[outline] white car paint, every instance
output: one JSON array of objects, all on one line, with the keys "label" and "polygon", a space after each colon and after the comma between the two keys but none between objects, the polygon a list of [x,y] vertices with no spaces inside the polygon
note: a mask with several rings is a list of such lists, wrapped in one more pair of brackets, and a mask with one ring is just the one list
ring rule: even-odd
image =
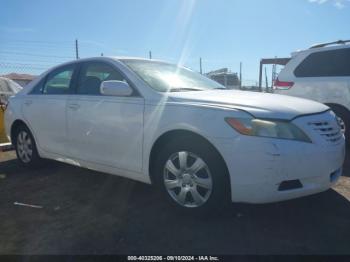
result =
[{"label": "white car paint", "polygon": [[[143,132],[142,134],[143,123],[144,99],[139,97],[127,97],[81,96],[76,98],[72,97],[68,99],[67,122],[67,136],[69,140],[66,148],[68,155],[75,159],[84,160],[100,163],[109,166],[113,166],[137,172],[142,172],[142,152]],[[129,141],[132,134],[132,142]],[[104,152],[100,154],[96,154],[96,152]]]},{"label": "white car paint", "polygon": [[277,96],[270,94],[263,94],[254,92],[250,92],[231,90],[210,90],[201,92],[200,97],[194,92],[186,92],[171,94],[171,98],[175,101],[186,103],[195,103],[211,105],[216,105],[219,107],[223,107],[243,110],[252,113],[254,116],[262,118],[271,118],[290,119],[303,114],[313,114],[311,113],[326,111],[328,108],[322,104],[303,99],[295,99],[291,97]]},{"label": "white car paint", "polygon": [[278,80],[286,82],[294,82],[293,87],[286,89],[275,87],[274,89],[274,93],[299,97],[310,99],[326,104],[334,104],[342,106],[349,110],[350,110],[350,76],[341,76],[319,77],[297,77],[294,72],[297,67],[311,54],[336,50],[350,49],[350,44],[339,45],[315,48],[308,49],[292,53],[292,57],[290,61],[282,70],[278,76]]},{"label": "white car paint", "polygon": [[28,98],[22,97],[21,111],[22,118],[30,127],[33,134],[40,134],[36,141],[39,143],[42,150],[49,152],[55,152],[59,154],[64,154],[66,151],[66,123],[65,125],[66,117],[66,111],[61,109],[66,107],[66,103],[68,96],[48,95],[44,97],[41,95],[32,95]]},{"label": "white car paint", "polygon": [[[335,118],[330,112],[328,107],[317,102],[285,96],[278,97],[274,95],[231,90],[220,90],[167,93],[157,92],[132,71],[118,58],[99,57],[99,58],[83,59],[73,63],[88,61],[97,61],[108,62],[124,73],[137,89],[141,96],[134,97],[89,96],[81,95],[33,95],[29,93],[36,84],[52,70],[45,73],[11,100],[5,116],[7,133],[10,138],[12,124],[17,120],[25,122],[35,138],[40,156],[95,170],[126,177],[151,184],[149,170],[151,150],[157,139],[167,132],[175,130],[187,130],[204,137],[219,151],[229,171],[232,202],[264,203],[285,200],[324,191],[331,187],[337,180],[341,173],[341,169],[345,154],[344,136],[334,142],[330,142],[309,126],[316,121],[326,121],[335,129],[339,129]],[[229,126],[224,119],[228,117],[252,117],[291,121],[310,137],[312,143],[290,140],[242,135]],[[282,181],[298,179],[304,184],[302,188],[278,192],[278,186]],[[334,180],[330,181],[330,173],[338,172]]]}]

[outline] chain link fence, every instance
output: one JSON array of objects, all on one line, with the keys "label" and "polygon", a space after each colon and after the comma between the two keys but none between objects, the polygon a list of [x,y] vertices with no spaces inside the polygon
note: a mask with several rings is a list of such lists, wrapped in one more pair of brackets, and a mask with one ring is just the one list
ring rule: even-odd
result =
[{"label": "chain link fence", "polygon": [[51,67],[49,66],[40,65],[34,64],[12,63],[6,62],[0,62],[0,75],[5,75],[13,73],[20,74],[38,75]]},{"label": "chain link fence", "polygon": [[[0,76],[8,76],[23,86],[32,79],[49,69],[62,63],[74,60],[76,55],[76,50],[75,41],[57,41],[59,42],[44,41],[6,40],[1,42],[0,55]],[[102,50],[113,54],[118,54],[118,51],[115,52],[104,45],[100,43],[88,41],[81,41],[79,44],[79,54],[85,57],[97,56],[102,55]],[[245,79],[243,77],[241,89],[245,90],[256,91],[258,84],[256,80]],[[203,60],[207,66],[215,64],[216,66],[225,65],[228,61],[219,61]],[[194,60],[190,58],[188,62],[193,62]],[[13,79],[15,75],[19,79]]]},{"label": "chain link fence", "polygon": [[[75,41],[33,41],[25,40],[5,39],[1,41],[0,56],[0,76],[7,75],[15,75],[19,77],[37,76],[50,68],[68,61],[75,60],[76,50]],[[100,47],[90,43],[81,42],[79,48],[83,48],[87,55],[99,53],[98,50]]]}]

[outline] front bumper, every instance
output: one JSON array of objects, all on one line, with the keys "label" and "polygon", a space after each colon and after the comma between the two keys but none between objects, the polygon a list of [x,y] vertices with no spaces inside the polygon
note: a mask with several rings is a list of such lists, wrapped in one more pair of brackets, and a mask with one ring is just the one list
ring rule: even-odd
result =
[{"label": "front bumper", "polygon": [[[240,136],[232,141],[225,139],[219,139],[216,141],[227,165],[230,174],[231,192],[232,202],[259,203],[265,203],[281,201],[300,197],[325,191],[335,184],[341,175],[343,162],[345,157],[345,143],[344,139],[333,145],[319,145],[294,141],[273,139],[268,138]],[[284,181],[299,181],[302,186],[294,189],[286,189],[280,186]]]}]

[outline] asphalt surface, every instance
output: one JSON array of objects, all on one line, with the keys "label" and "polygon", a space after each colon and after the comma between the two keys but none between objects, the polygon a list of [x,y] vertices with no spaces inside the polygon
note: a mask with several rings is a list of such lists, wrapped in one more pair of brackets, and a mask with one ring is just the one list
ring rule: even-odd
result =
[{"label": "asphalt surface", "polygon": [[[326,192],[312,196],[280,203],[263,205],[235,204],[221,214],[203,215],[190,215],[181,213],[171,208],[151,186],[125,179],[63,164],[52,162],[40,169],[28,170],[19,167],[14,152],[0,153],[0,254],[188,254],[350,254],[350,156],[346,159],[344,175],[337,186]],[[17,202],[42,206],[38,208],[14,205]]]}]

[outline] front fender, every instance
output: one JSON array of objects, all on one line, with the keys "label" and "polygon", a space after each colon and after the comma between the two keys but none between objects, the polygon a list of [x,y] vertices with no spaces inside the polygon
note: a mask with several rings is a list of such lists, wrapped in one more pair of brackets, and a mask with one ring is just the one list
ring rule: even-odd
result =
[{"label": "front fender", "polygon": [[158,138],[170,131],[178,130],[189,131],[199,135],[207,140],[220,152],[220,147],[216,142],[222,139],[234,139],[240,135],[225,122],[225,118],[228,117],[242,116],[242,112],[237,110],[210,108],[199,106],[191,106],[171,104],[169,105],[163,104],[165,105],[146,105],[145,109],[144,124],[143,171],[145,175],[149,176],[150,155],[153,147]]}]

